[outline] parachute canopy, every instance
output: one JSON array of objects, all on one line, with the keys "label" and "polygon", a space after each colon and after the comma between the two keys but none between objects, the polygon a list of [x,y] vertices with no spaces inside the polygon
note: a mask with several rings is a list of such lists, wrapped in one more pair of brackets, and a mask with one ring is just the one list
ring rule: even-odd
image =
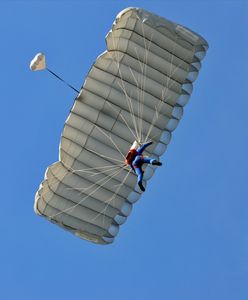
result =
[{"label": "parachute canopy", "polygon": [[30,63],[30,69],[33,71],[44,70],[46,67],[45,55],[43,53],[39,53],[35,55],[35,56]]},{"label": "parachute canopy", "polygon": [[[129,8],[119,13],[106,37],[107,50],[99,56],[89,71],[83,86],[74,103],[63,129],[59,151],[59,160],[47,168],[45,177],[36,194],[34,208],[36,213],[47,218],[52,222],[73,233],[81,238],[101,244],[107,244],[113,242],[120,225],[124,223],[131,212],[133,205],[141,196],[141,192],[136,183],[136,177],[124,163],[125,156],[135,139],[139,144],[153,139],[153,143],[148,149],[147,154],[157,159],[165,152],[171,138],[171,134],[176,128],[183,114],[183,108],[189,99],[193,89],[192,83],[196,79],[201,67],[201,61],[208,47],[207,42],[199,35],[185,27],[172,22],[139,8]],[[144,185],[153,175],[155,167],[148,165],[144,171]],[[38,69],[39,64],[35,64],[34,69]]]}]

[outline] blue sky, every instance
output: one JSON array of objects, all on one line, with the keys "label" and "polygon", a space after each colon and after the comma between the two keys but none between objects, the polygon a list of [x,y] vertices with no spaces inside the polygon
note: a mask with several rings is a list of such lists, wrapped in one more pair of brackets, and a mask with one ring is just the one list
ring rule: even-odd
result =
[{"label": "blue sky", "polygon": [[[0,266],[1,299],[50,300],[88,299],[201,300],[248,300],[248,206],[247,202],[248,136],[247,101],[248,5],[246,1],[33,1],[2,1],[0,2],[1,64],[1,186],[1,235]],[[34,195],[43,177],[46,167],[58,159],[58,145],[63,126],[76,94],[45,72],[34,73],[29,70],[29,61],[39,51],[46,53],[48,66],[79,89],[91,65],[99,54],[105,50],[104,38],[119,11],[129,6],[141,7],[184,25],[201,34],[209,43],[210,47],[183,118],[173,137],[171,144],[162,159],[164,166],[157,171],[141,200],[136,204],[130,217],[122,227],[114,245],[99,246],[79,239],[35,215],[33,211]]]}]

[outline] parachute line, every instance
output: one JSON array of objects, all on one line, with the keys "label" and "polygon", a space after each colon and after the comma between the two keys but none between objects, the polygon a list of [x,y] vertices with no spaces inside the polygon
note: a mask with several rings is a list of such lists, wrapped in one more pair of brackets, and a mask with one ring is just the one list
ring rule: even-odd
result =
[{"label": "parachute line", "polygon": [[[118,170],[112,173],[108,176],[99,180],[95,183],[90,186],[84,190],[84,192],[87,191],[95,186],[97,186],[95,189],[86,196],[81,199],[78,203],[68,208],[63,210],[60,212],[53,215],[49,216],[49,218],[54,218],[69,211],[70,211],[75,208],[81,204],[88,198],[101,188],[108,182],[116,175],[122,171],[120,170]],[[77,188],[75,189],[79,190],[81,189]],[[99,186],[98,183],[101,183]]]},{"label": "parachute line", "polygon": [[51,74],[64,83],[69,87],[75,91],[75,92],[80,93],[79,90],[78,90],[68,83],[63,79],[51,70],[50,69],[46,67],[46,70]]},{"label": "parachute line", "polygon": [[[104,214],[104,217],[106,212],[110,204],[111,204],[112,200],[114,200],[116,195],[117,195],[121,188],[124,184],[128,177],[131,171],[130,169],[120,184],[117,185],[118,187],[115,192],[109,200],[105,201],[105,204],[107,201],[107,204],[103,210],[95,217],[92,219],[94,220],[102,214]],[[103,221],[104,223],[104,219],[103,217]]]}]

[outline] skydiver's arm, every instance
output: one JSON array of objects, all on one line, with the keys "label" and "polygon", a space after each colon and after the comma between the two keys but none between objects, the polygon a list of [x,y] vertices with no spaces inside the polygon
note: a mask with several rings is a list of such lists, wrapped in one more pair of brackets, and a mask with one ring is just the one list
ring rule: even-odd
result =
[{"label": "skydiver's arm", "polygon": [[153,143],[151,140],[150,142],[148,142],[144,144],[139,148],[137,150],[138,154],[142,154],[145,149]]},{"label": "skydiver's arm", "polygon": [[131,164],[130,165],[131,169],[135,172],[133,173],[136,173],[135,170],[134,166]]}]

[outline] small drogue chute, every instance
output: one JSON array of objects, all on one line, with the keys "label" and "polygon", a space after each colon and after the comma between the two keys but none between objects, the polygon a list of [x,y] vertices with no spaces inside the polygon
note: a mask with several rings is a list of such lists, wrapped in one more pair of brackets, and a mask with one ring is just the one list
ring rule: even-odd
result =
[{"label": "small drogue chute", "polygon": [[46,69],[46,62],[45,55],[43,53],[39,53],[35,55],[35,56],[30,63],[30,69],[33,71],[37,71]]}]

